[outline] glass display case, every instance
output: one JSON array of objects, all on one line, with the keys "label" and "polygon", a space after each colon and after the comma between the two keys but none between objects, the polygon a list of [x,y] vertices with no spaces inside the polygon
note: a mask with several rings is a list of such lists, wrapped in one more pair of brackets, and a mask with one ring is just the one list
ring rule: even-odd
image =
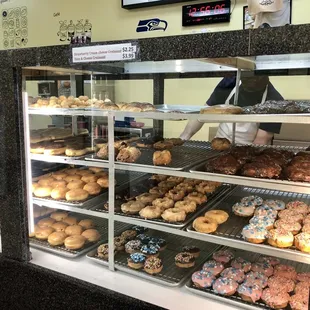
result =
[{"label": "glass display case", "polygon": [[[195,294],[240,308],[255,309],[272,306],[263,284],[256,288],[255,296],[246,294],[250,269],[264,273],[268,277],[286,273],[298,282],[310,274],[310,219],[310,177],[309,128],[310,124],[309,77],[309,54],[269,55],[250,57],[200,57],[144,61],[142,48],[141,61],[84,63],[80,66],[73,63],[64,65],[25,65],[20,73],[22,77],[23,111],[29,232],[29,241],[35,262],[44,256],[47,267],[62,256],[68,262],[76,260],[82,268],[91,262],[103,269],[120,271],[135,279],[141,277],[148,283],[154,282],[167,287],[185,287]],[[46,83],[58,95],[52,96],[39,96],[40,86]],[[221,280],[230,287],[229,292],[221,290]],[[298,298],[290,291],[286,302]],[[216,260],[217,271],[209,260]],[[206,276],[202,270],[215,272]]]}]

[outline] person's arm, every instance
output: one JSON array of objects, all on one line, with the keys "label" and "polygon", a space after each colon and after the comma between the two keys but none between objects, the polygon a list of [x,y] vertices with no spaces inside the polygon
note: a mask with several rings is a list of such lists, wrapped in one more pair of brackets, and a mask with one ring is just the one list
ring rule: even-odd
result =
[{"label": "person's arm", "polygon": [[194,135],[202,128],[203,124],[204,123],[197,121],[199,120],[193,120],[188,122],[184,130],[180,136],[181,139],[184,140],[189,140]]},{"label": "person's arm", "polygon": [[272,142],[272,138],[273,140],[274,134],[272,132],[268,132],[261,129],[258,129],[256,136],[253,142],[253,144],[264,145],[270,145]]}]

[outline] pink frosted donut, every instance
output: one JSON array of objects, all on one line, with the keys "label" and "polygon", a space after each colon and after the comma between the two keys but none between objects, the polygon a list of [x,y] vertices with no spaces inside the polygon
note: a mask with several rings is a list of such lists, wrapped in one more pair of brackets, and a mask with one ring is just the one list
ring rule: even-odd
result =
[{"label": "pink frosted donut", "polygon": [[215,276],[219,275],[224,269],[224,268],[223,264],[214,260],[211,260],[204,263],[202,270],[205,272],[210,272]]},{"label": "pink frosted donut", "polygon": [[246,273],[250,271],[251,269],[251,262],[248,261],[242,258],[243,257],[238,257],[231,262],[231,266],[235,268],[243,270]]},{"label": "pink frosted donut", "polygon": [[239,283],[243,282],[245,277],[243,270],[234,268],[232,267],[231,267],[224,269],[221,273],[221,277],[226,278],[232,279],[233,280]]},{"label": "pink frosted donut", "polygon": [[244,283],[245,283],[249,286],[257,285],[262,288],[265,288],[267,285],[268,277],[264,275],[265,274],[259,272],[255,272],[251,271],[245,276],[245,280]]},{"label": "pink frosted donut", "polygon": [[236,291],[238,287],[238,283],[235,281],[231,279],[223,278],[219,278],[214,282],[212,287],[215,293],[222,295],[229,296],[233,295]]},{"label": "pink frosted donut", "polygon": [[302,223],[304,218],[304,215],[302,214],[300,214],[291,209],[291,210],[286,209],[284,210],[283,210],[278,213],[278,217],[281,219],[284,219],[289,220],[294,222],[296,221],[300,223]]},{"label": "pink frosted donut", "polygon": [[309,213],[310,211],[309,207],[308,206],[305,202],[299,201],[290,201],[286,206],[287,209],[295,211],[297,213],[305,214],[305,215]]},{"label": "pink frosted donut", "polygon": [[251,270],[255,272],[260,272],[264,274],[268,277],[272,276],[274,271],[273,267],[269,264],[265,262],[263,263],[256,263],[252,264]]},{"label": "pink frosted donut", "polygon": [[294,267],[282,264],[275,266],[274,273],[275,276],[278,276],[293,280],[294,281],[296,281],[297,277],[297,273]]},{"label": "pink frosted donut", "polygon": [[295,285],[295,284],[293,280],[282,277],[277,276],[273,276],[268,279],[268,286],[270,289],[281,290],[282,290],[288,293],[294,291]]},{"label": "pink frosted donut", "polygon": [[267,206],[268,205],[264,205],[259,207],[254,211],[255,216],[266,217],[264,216],[271,218],[276,219],[278,212],[271,207]]},{"label": "pink frosted donut", "polygon": [[306,272],[302,273],[298,273],[297,276],[297,280],[301,282],[306,282],[310,283],[310,272]]},{"label": "pink frosted donut", "polygon": [[216,278],[215,277],[211,272],[198,271],[192,274],[192,281],[196,287],[201,288],[206,288],[211,287]]},{"label": "pink frosted donut", "polygon": [[227,250],[222,250],[215,252],[213,255],[213,259],[217,261],[218,262],[225,264],[229,262],[234,258],[234,254],[231,251]]},{"label": "pink frosted donut", "polygon": [[269,289],[271,288],[268,288],[263,291],[261,299],[270,307],[274,309],[281,309],[287,307],[290,298],[289,294],[284,291],[280,291]]},{"label": "pink frosted donut", "polygon": [[244,283],[240,285],[239,286],[237,290],[237,291],[241,298],[246,301],[255,303],[257,301],[261,298],[262,292],[262,288],[257,285],[248,285]]},{"label": "pink frosted donut", "polygon": [[301,294],[308,293],[309,293],[310,286],[310,282],[300,282],[296,284],[295,288],[295,292],[296,294],[301,293]]},{"label": "pink frosted donut", "polygon": [[303,223],[304,225],[309,224],[310,224],[310,215],[308,215],[304,218]]},{"label": "pink frosted donut", "polygon": [[280,264],[280,260],[278,258],[270,256],[261,256],[258,260],[258,262],[264,263],[265,262],[273,266]]},{"label": "pink frosted donut", "polygon": [[291,309],[296,310],[309,310],[309,293],[299,293],[292,296],[289,303],[291,307]]}]

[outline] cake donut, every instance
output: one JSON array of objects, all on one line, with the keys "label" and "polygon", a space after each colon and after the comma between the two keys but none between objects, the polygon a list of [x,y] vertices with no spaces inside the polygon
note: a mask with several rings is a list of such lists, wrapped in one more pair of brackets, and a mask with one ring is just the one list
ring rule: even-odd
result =
[{"label": "cake donut", "polygon": [[216,279],[212,272],[196,271],[198,272],[193,273],[192,277],[191,278],[194,285],[199,288],[206,288],[211,287],[215,280]]},{"label": "cake donut", "polygon": [[262,216],[269,217],[275,219],[277,218],[278,212],[271,207],[270,207],[266,205],[263,205],[259,207],[254,211],[255,216],[262,217]]},{"label": "cake donut", "polygon": [[141,226],[134,226],[133,225],[132,230],[136,231],[137,234],[141,234],[149,230],[148,229],[148,228]]},{"label": "cake donut", "polygon": [[304,218],[304,216],[303,214],[299,214],[294,211],[295,210],[290,209],[286,209],[282,211],[281,210],[278,214],[278,217],[281,219],[289,219],[290,221],[302,223]]},{"label": "cake donut", "polygon": [[203,194],[197,192],[193,192],[189,194],[185,197],[184,196],[184,200],[187,200],[196,202],[197,205],[203,204],[203,203],[207,202],[207,196]]},{"label": "cake donut", "polygon": [[267,263],[271,265],[271,266],[275,266],[280,264],[280,260],[278,258],[270,256],[260,256],[258,260],[258,262],[265,263]]},{"label": "cake donut", "polygon": [[232,210],[235,215],[242,217],[248,217],[253,216],[255,210],[255,206],[253,205],[249,205],[242,203],[238,203],[240,202],[236,203],[232,206]]},{"label": "cake donut", "polygon": [[234,295],[238,287],[238,283],[235,281],[231,279],[225,278],[219,278],[213,283],[212,287],[214,292],[221,295],[229,296]]},{"label": "cake donut", "polygon": [[262,288],[259,286],[254,284],[254,285],[244,283],[240,285],[239,286],[237,290],[238,295],[242,298],[242,300],[255,303],[256,302],[261,298],[262,294]]},{"label": "cake donut", "polygon": [[159,254],[159,250],[156,246],[150,245],[143,245],[140,250],[142,254],[146,255],[147,257],[154,256],[152,257],[157,257]]},{"label": "cake donut", "polygon": [[185,220],[186,216],[186,212],[178,208],[172,208],[165,210],[161,215],[161,216],[165,221],[170,222],[182,222]]},{"label": "cake donut", "polygon": [[166,248],[167,244],[165,240],[161,238],[159,238],[153,237],[153,239],[152,237],[148,243],[150,245],[156,246],[159,250],[159,251],[163,251]]},{"label": "cake donut", "polygon": [[297,277],[297,273],[294,267],[288,265],[280,264],[278,265],[276,265],[274,269],[274,275],[277,276],[278,276],[293,280],[294,281],[296,281]]},{"label": "cake donut", "polygon": [[307,293],[299,294],[301,293],[291,296],[289,303],[292,310],[309,310],[309,293]]},{"label": "cake donut", "polygon": [[145,234],[139,234],[136,238],[142,242],[144,244],[148,244],[151,239],[152,238]]},{"label": "cake donut", "polygon": [[221,224],[227,221],[229,217],[228,213],[222,210],[210,210],[205,213],[205,217],[208,217],[213,219],[219,224]]},{"label": "cake donut", "polygon": [[133,229],[129,230],[127,230],[123,232],[122,231],[121,237],[122,237],[127,241],[133,240],[137,235],[137,231]]},{"label": "cake donut", "polygon": [[263,202],[263,205],[265,205],[272,208],[277,211],[280,211],[285,209],[285,202],[280,200],[274,200],[268,199]]},{"label": "cake donut", "polygon": [[254,272],[252,271],[247,274],[246,274],[244,283],[250,286],[256,285],[262,288],[264,288],[267,286],[268,282],[268,277],[264,274],[260,272]]},{"label": "cake donut", "polygon": [[245,273],[249,272],[251,269],[251,262],[250,262],[246,260],[241,257],[238,257],[231,262],[231,266],[234,268],[241,270],[245,271],[243,272]]},{"label": "cake donut", "polygon": [[249,223],[254,225],[256,226],[260,226],[266,228],[268,230],[272,229],[274,225],[275,219],[267,216],[253,216],[249,221]]},{"label": "cake donut", "polygon": [[185,246],[182,248],[182,252],[187,252],[191,254],[196,258],[198,258],[200,254],[200,249],[198,247],[194,246]]},{"label": "cake donut", "polygon": [[188,194],[194,191],[194,189],[193,185],[189,184],[191,183],[184,183],[186,182],[178,184],[175,188],[176,190],[180,190],[184,192],[186,194]]},{"label": "cake donut", "polygon": [[255,272],[259,272],[262,273],[268,277],[272,276],[274,272],[274,268],[269,264],[265,262],[263,263],[259,263],[257,262],[252,264],[251,270]]},{"label": "cake donut", "polygon": [[119,251],[123,251],[125,248],[126,239],[124,237],[120,236],[117,236],[119,237],[115,237],[114,240],[114,245],[116,250]]},{"label": "cake donut", "polygon": [[275,227],[278,228],[279,228],[292,233],[294,235],[298,234],[302,228],[300,223],[298,222],[293,222],[288,219],[280,219],[282,220],[277,220],[274,224]]},{"label": "cake donut", "polygon": [[299,201],[291,201],[286,205],[286,209],[295,211],[297,213],[301,213],[307,215],[310,211],[309,207],[305,202]]},{"label": "cake donut", "polygon": [[163,264],[161,259],[157,258],[158,257],[150,256],[152,257],[147,258],[144,264],[144,270],[148,273],[153,275],[161,272],[163,268]]},{"label": "cake donut", "polygon": [[303,233],[310,233],[310,223],[303,225],[302,230]]},{"label": "cake donut", "polygon": [[268,287],[271,289],[284,291],[288,293],[293,292],[295,287],[295,284],[293,280],[286,278],[278,276],[273,276],[268,279]]},{"label": "cake donut", "polygon": [[281,309],[287,307],[290,297],[288,293],[284,291],[273,290],[269,288],[268,288],[263,291],[261,299],[270,307],[273,309]]},{"label": "cake donut", "polygon": [[167,189],[160,187],[154,187],[150,189],[149,188],[149,193],[152,194],[158,195],[158,197],[163,197],[168,191]]},{"label": "cake donut", "polygon": [[276,228],[278,229],[272,229],[268,232],[267,239],[268,243],[273,246],[276,247],[283,248],[287,248],[292,246],[294,242],[294,235],[289,231],[287,231],[281,228]]},{"label": "cake donut", "polygon": [[173,190],[169,190],[169,192],[165,194],[165,197],[169,198],[175,201],[179,201],[183,199],[185,196],[185,195],[184,191],[178,190],[177,190],[171,189]]},{"label": "cake donut", "polygon": [[180,253],[175,256],[175,263],[177,267],[182,268],[190,268],[194,266],[195,264],[195,258],[192,254],[184,252]]},{"label": "cake donut", "polygon": [[146,256],[140,253],[132,253],[128,259],[127,258],[127,263],[130,268],[135,269],[142,269],[146,260]]},{"label": "cake donut", "polygon": [[212,182],[204,181],[202,182],[195,187],[196,191],[203,194],[211,193],[215,191],[216,187],[214,183]]},{"label": "cake donut", "polygon": [[303,252],[308,253],[310,253],[310,233],[303,232],[295,236],[295,240],[294,245],[295,243],[296,248]]},{"label": "cake donut", "polygon": [[307,282],[301,282],[297,283],[294,290],[296,294],[301,293],[308,293],[310,288],[310,282],[306,281]]},{"label": "cake donut", "polygon": [[243,236],[246,241],[257,244],[262,243],[265,241],[268,234],[268,230],[265,227],[253,225],[254,224],[251,224],[247,225],[243,228],[242,233]]},{"label": "cake donut", "polygon": [[248,196],[241,199],[241,203],[246,204],[244,205],[252,206],[256,207],[262,205],[263,203],[263,199],[261,197],[253,195],[249,196]]},{"label": "cake donut", "polygon": [[206,272],[210,272],[215,276],[219,275],[224,269],[224,265],[223,264],[218,262],[214,260],[210,260],[210,261],[205,262],[202,268],[202,270]]},{"label": "cake donut", "polygon": [[154,206],[148,206],[140,210],[139,214],[142,218],[149,219],[153,219],[160,218],[161,214],[162,214],[162,210],[158,207]]},{"label": "cake donut", "polygon": [[186,214],[191,213],[196,211],[196,203],[193,201],[179,201],[175,203],[174,207],[184,211]]},{"label": "cake donut", "polygon": [[214,253],[213,254],[213,258],[214,260],[223,264],[227,264],[228,263],[234,258],[234,254],[231,251],[227,250],[221,250]]},{"label": "cake donut", "polygon": [[159,195],[147,193],[144,193],[136,197],[136,200],[144,204],[144,205],[151,204],[153,200],[157,199],[158,197],[159,199]]},{"label": "cake donut", "polygon": [[139,252],[143,244],[142,243],[140,240],[132,240],[128,242],[125,245],[125,249],[126,253],[129,253],[130,254]]},{"label": "cake donut", "polygon": [[167,197],[163,197],[165,198],[158,198],[154,200],[153,200],[152,204],[153,206],[161,208],[163,210],[170,209],[168,208],[173,208],[174,204],[174,200],[171,199]]},{"label": "cake donut", "polygon": [[[103,244],[99,246],[97,250],[97,254],[99,258],[108,259],[109,255],[109,248],[108,244]],[[114,248],[114,255],[116,250]]]},{"label": "cake donut", "polygon": [[217,222],[210,218],[204,217],[199,217],[195,219],[193,223],[193,227],[196,231],[204,233],[212,233],[216,231],[218,226]]},{"label": "cake donut", "polygon": [[303,273],[298,273],[297,276],[297,280],[301,282],[308,282],[308,283],[310,287],[310,272],[305,272]]},{"label": "cake donut", "polygon": [[145,206],[142,202],[138,201],[137,201],[132,200],[127,202],[121,205],[121,209],[124,214],[138,214]]},{"label": "cake donut", "polygon": [[221,272],[221,277],[226,278],[232,279],[238,283],[242,283],[244,281],[245,275],[243,270],[242,269],[232,268],[234,267],[230,267],[225,269]]}]

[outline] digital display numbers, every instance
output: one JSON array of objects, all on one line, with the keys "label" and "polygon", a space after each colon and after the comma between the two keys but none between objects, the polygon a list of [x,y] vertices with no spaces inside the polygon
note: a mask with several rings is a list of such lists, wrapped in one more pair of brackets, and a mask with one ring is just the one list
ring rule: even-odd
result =
[{"label": "digital display numbers", "polygon": [[215,2],[183,6],[182,26],[188,26],[204,24],[218,23],[223,22],[230,22],[230,9],[231,5],[230,0],[223,0],[219,1],[215,1]]}]

